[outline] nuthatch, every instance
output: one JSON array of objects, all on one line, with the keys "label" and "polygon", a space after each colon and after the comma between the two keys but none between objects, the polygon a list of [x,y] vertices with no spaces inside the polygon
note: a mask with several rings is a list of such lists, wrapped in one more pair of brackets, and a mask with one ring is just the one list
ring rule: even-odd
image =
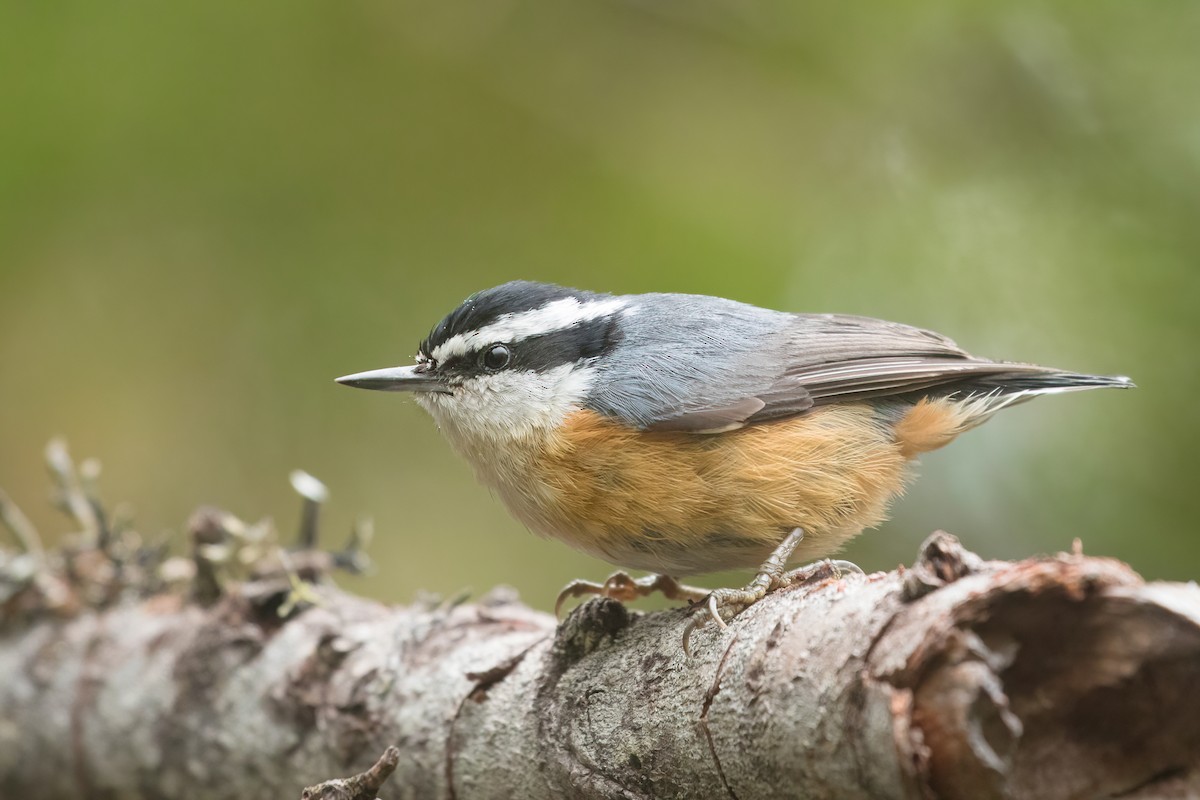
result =
[{"label": "nuthatch", "polygon": [[[973,357],[940,333],[859,316],[782,313],[716,297],[680,294],[609,295],[520,280],[472,295],[438,324],[420,345],[415,365],[362,372],[336,379],[358,388],[412,392],[456,449],[525,526],[613,564],[655,574],[635,580],[619,572],[600,585],[576,580],[559,597],[597,593],[624,600],[656,590],[678,599],[704,600],[718,625],[770,592],[810,573],[783,573],[789,560],[822,559],[867,527],[881,523],[889,503],[904,487],[908,462],[984,422],[997,411],[1037,396],[1093,388],[1134,386],[1126,377],[1103,377]],[[678,576],[754,566],[760,570],[748,587],[707,592],[678,584]]]}]

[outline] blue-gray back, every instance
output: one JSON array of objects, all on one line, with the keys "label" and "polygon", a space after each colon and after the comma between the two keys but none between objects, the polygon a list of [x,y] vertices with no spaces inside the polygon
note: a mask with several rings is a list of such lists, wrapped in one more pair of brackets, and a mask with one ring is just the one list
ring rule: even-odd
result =
[{"label": "blue-gray back", "polygon": [[829,314],[795,314],[773,311],[721,298],[678,294],[633,295],[621,321],[621,337],[613,349],[595,362],[596,378],[588,400],[588,407],[642,429],[712,432],[803,413],[820,404],[877,397],[910,396],[939,387],[948,390],[1001,376],[1044,375],[1058,371],[1030,365],[975,359],[943,335],[906,325],[864,317]]}]

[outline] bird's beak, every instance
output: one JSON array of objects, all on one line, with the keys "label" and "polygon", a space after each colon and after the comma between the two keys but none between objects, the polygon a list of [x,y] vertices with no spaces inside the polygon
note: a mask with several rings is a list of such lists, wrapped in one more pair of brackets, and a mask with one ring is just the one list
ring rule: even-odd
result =
[{"label": "bird's beak", "polygon": [[430,374],[419,366],[402,366],[367,371],[336,378],[337,383],[363,389],[391,391],[452,393],[446,382]]}]

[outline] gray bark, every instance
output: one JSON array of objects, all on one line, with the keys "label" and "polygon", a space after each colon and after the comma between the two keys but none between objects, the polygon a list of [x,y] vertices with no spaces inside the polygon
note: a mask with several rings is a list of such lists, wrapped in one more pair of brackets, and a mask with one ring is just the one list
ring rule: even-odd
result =
[{"label": "gray bark", "polygon": [[1012,563],[982,562],[945,535],[934,535],[911,570],[839,579],[777,592],[740,615],[725,632],[710,625],[693,634],[690,659],[680,647],[689,608],[638,615],[606,599],[584,603],[561,625],[503,595],[452,607],[388,607],[324,587],[318,604],[279,618],[279,595],[252,583],[227,591],[206,607],[173,593],[58,616],[9,613],[0,617],[0,796],[7,798],[297,798],[305,785],[369,767],[390,744],[400,749],[395,772],[378,793],[385,798],[955,798],[1183,797],[1200,793],[1200,593],[1195,584],[1145,584],[1123,564],[1074,554]]}]

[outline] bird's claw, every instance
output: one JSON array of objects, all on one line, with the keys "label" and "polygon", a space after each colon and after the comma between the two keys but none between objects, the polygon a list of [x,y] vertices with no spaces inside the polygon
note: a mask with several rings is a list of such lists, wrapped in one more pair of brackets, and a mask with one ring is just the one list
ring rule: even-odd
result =
[{"label": "bird's claw", "polygon": [[556,618],[561,618],[561,609],[565,601],[571,598],[585,596],[591,594],[608,597],[607,586],[614,576],[602,583],[580,579],[573,580],[561,589],[555,601],[554,612]]},{"label": "bird's claw", "polygon": [[767,593],[765,591],[756,597],[757,592],[753,586],[745,589],[718,589],[711,591],[701,606],[697,607],[683,634],[682,645],[686,656],[691,657],[690,642],[691,634],[699,628],[703,627],[711,620],[720,630],[727,630],[729,626],[726,617],[731,620]]},{"label": "bird's claw", "polygon": [[710,615],[714,622],[723,630],[728,629],[727,623],[722,619],[719,611],[718,592],[714,592],[708,597],[707,607]]},{"label": "bird's claw", "polygon": [[584,580],[574,580],[560,591],[555,604],[555,617],[559,617],[563,603],[570,598],[592,595],[604,597],[622,602],[627,602],[659,592],[669,599],[697,602],[707,597],[707,591],[682,584],[668,575],[653,574],[634,579],[627,572],[619,571],[609,576],[603,583]]},{"label": "bird's claw", "polygon": [[849,561],[825,559],[777,576],[769,573],[759,573],[752,582],[742,589],[724,588],[711,591],[687,625],[683,634],[683,649],[690,658],[690,637],[694,631],[706,625],[710,619],[720,630],[728,630],[728,622],[769,594],[783,588],[834,579],[850,574],[865,574],[861,568]]},{"label": "bird's claw", "polygon": [[781,578],[781,586],[796,586],[828,579],[837,579],[850,574],[866,574],[862,568],[850,561],[840,560],[823,559],[788,572]]}]

